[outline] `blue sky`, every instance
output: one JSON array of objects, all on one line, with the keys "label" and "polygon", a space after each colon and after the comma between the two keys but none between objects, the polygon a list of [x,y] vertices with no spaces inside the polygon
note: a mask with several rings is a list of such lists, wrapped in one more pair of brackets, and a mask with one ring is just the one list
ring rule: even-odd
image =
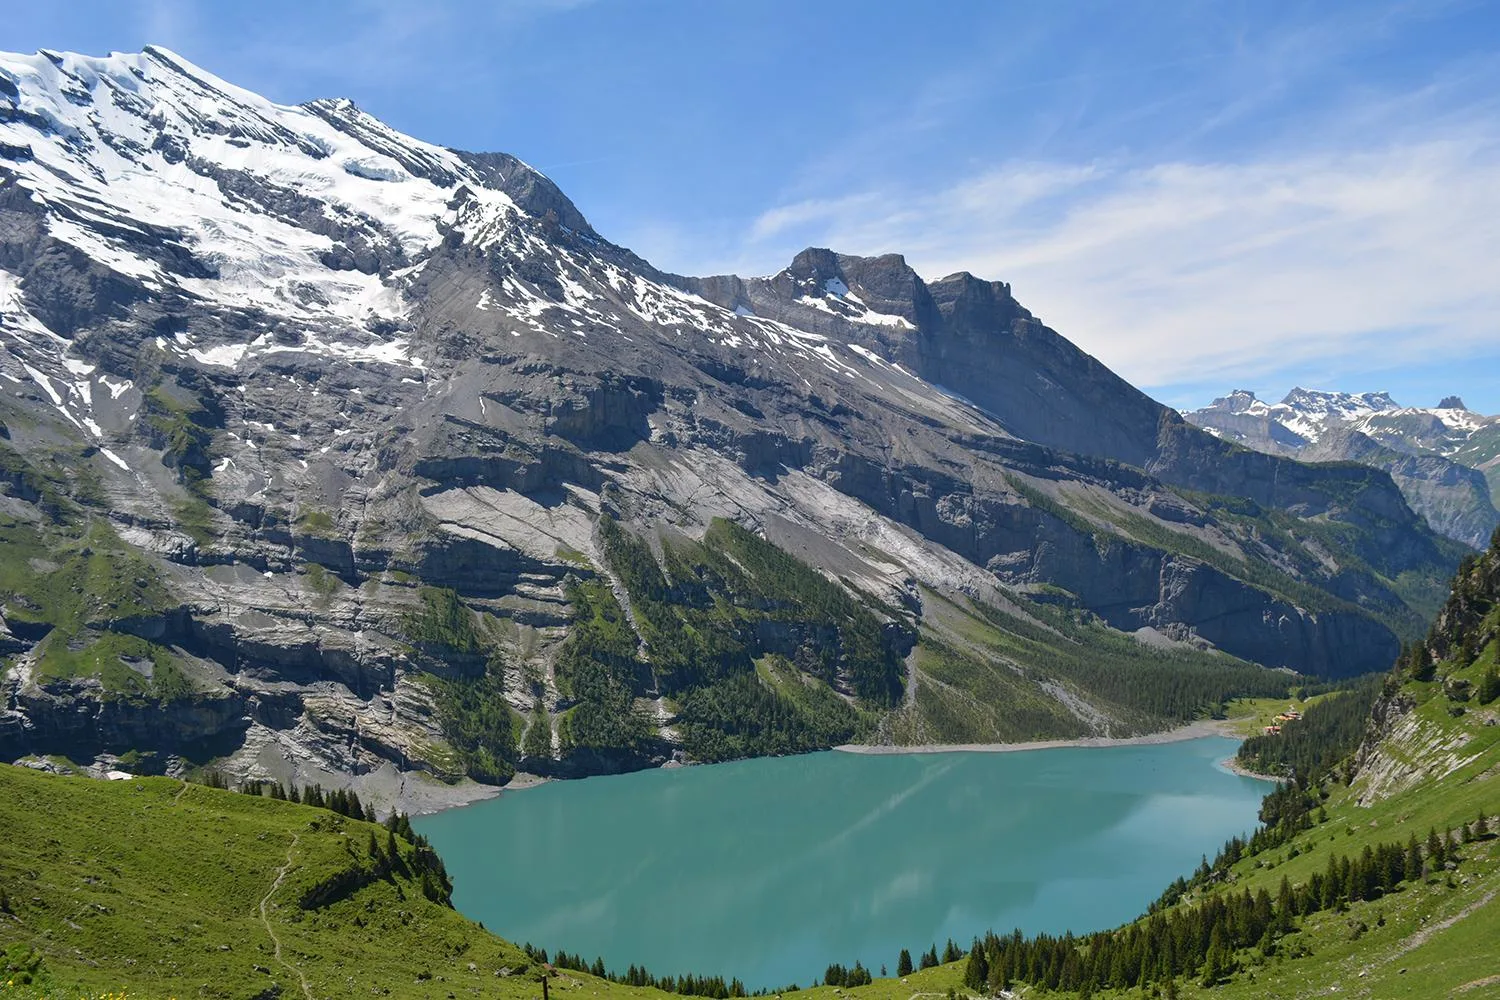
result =
[{"label": "blue sky", "polygon": [[1500,412],[1500,6],[1465,2],[1278,3],[1273,0],[1066,3],[627,0],[192,3],[175,0],[1,2],[0,49],[105,52],[161,43],[225,78],[284,102],[343,95],[402,130],[446,146],[513,152],[553,176],[600,231],[670,271],[772,273],[808,244],[854,253],[901,252],[927,278],[962,270],[1011,282],[1016,296],[1044,320],[1166,403],[1189,408],[1235,386],[1277,398],[1294,384],[1349,390],[1386,389],[1407,405],[1430,405],[1452,392],[1483,412]]}]

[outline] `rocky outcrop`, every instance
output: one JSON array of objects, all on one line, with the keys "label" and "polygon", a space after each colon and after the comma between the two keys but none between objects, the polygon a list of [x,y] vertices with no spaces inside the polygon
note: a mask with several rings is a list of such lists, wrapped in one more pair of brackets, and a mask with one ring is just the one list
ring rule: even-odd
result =
[{"label": "rocky outcrop", "polygon": [[0,758],[9,761],[31,753],[57,754],[79,760],[90,760],[103,753],[119,754],[146,748],[158,756],[164,768],[167,756],[179,755],[202,760],[234,751],[252,721],[253,705],[234,691],[162,702],[106,695],[97,680],[14,683],[6,699],[13,708],[0,718]]},{"label": "rocky outcrop", "polygon": [[1494,420],[1466,412],[1457,396],[1444,399],[1436,410],[1403,409],[1384,392],[1354,395],[1295,389],[1279,404],[1268,405],[1246,390],[1238,390],[1204,408],[1184,415],[1189,421],[1226,440],[1262,451],[1315,463],[1354,462],[1388,473],[1410,507],[1440,534],[1475,549],[1483,549],[1500,520],[1493,498],[1493,487],[1481,469],[1493,458],[1494,446],[1488,439]]},{"label": "rocky outcrop", "polygon": [[1438,533],[1475,549],[1484,547],[1500,522],[1500,517],[1491,501],[1489,485],[1481,472],[1440,455],[1403,453],[1382,445],[1364,433],[1346,428],[1337,428],[1324,434],[1300,456],[1307,461],[1352,461],[1385,471],[1391,477],[1414,512],[1422,516]]}]

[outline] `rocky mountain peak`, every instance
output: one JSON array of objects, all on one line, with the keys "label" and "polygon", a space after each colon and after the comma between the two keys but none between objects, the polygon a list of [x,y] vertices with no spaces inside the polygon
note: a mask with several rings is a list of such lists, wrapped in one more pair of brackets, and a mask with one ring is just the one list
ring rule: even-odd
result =
[{"label": "rocky mountain peak", "polygon": [[840,263],[840,256],[830,249],[810,247],[799,252],[784,270],[792,279],[805,285],[822,285],[830,281],[842,281],[844,276]]},{"label": "rocky mountain peak", "polygon": [[476,153],[458,152],[459,158],[474,170],[479,181],[487,187],[504,193],[524,211],[538,218],[553,218],[561,225],[575,232],[589,236],[597,236],[591,225],[570,199],[560,190],[552,180],[525,162],[507,153]]},{"label": "rocky mountain peak", "polygon": [[1351,393],[1294,387],[1282,400],[1282,404],[1295,410],[1307,417],[1319,418],[1333,415],[1350,416],[1355,414],[1400,409],[1399,404],[1394,401],[1387,392],[1377,392]]},{"label": "rocky mountain peak", "polygon": [[1226,396],[1215,398],[1209,407],[1232,413],[1244,413],[1256,408],[1258,403],[1263,409],[1263,405],[1252,390],[1236,389]]},{"label": "rocky mountain peak", "polygon": [[1468,546],[1483,547],[1500,518],[1500,463],[1486,434],[1500,421],[1469,412],[1458,397],[1450,396],[1434,409],[1401,407],[1387,392],[1342,393],[1296,387],[1279,403],[1267,405],[1243,389],[1214,400],[1213,404],[1183,416],[1219,437],[1255,448],[1308,461],[1354,461],[1390,472],[1412,508],[1424,515],[1436,530]]}]

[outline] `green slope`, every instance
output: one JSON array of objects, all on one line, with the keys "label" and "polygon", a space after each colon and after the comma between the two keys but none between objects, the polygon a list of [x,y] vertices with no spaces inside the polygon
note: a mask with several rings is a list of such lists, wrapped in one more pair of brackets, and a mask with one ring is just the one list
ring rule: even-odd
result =
[{"label": "green slope", "polygon": [[[1353,692],[1323,697],[1283,733],[1289,745],[1321,743],[1332,752],[1309,756],[1288,750],[1297,780],[1267,798],[1266,828],[1167,892],[1153,916],[1125,929],[1046,946],[1067,961],[1013,973],[1014,987],[1023,996],[1415,997],[1500,997],[1500,743],[1500,543],[1467,561],[1427,640],[1409,650],[1385,683],[1364,730],[1347,724]],[[421,876],[417,846],[401,841],[392,855],[384,828],[321,809],[157,778],[101,782],[0,765],[0,947],[7,957],[0,998],[70,997],[125,990],[132,996],[271,997],[275,996],[536,997],[540,966],[524,952],[449,909],[441,885]],[[1153,922],[1189,924],[1206,913],[1255,910],[1264,893],[1263,935],[1209,945],[1216,961],[1179,951],[1170,977],[1159,962],[1145,979],[1127,960],[1098,964],[1085,982],[1076,972],[1107,951],[1127,956]],[[804,990],[807,996],[910,1000],[915,994],[975,996],[968,960],[865,986]],[[1331,860],[1376,857],[1382,845],[1401,845],[1409,853],[1402,871],[1373,881],[1341,876],[1336,889],[1320,889]],[[611,998],[676,996],[566,970],[549,982],[553,992]],[[1245,753],[1261,763],[1278,759],[1262,742]],[[767,664],[763,676],[790,684],[785,668]],[[1046,991],[1047,981],[1081,983],[1082,989]],[[1282,882],[1298,906],[1283,908]]]},{"label": "green slope", "polygon": [[[319,808],[155,777],[105,782],[0,764],[0,984],[0,1000],[103,1000],[184,997],[238,998],[375,996],[396,998],[539,997],[542,965],[517,946],[488,933],[447,906],[441,892],[423,886],[414,845],[396,837],[401,863],[389,864],[387,829]],[[665,999],[681,994],[625,984],[560,967],[549,978],[550,996]],[[959,981],[957,965],[916,973],[912,987],[938,994]],[[874,997],[898,992],[887,982],[860,991]]]},{"label": "green slope", "polygon": [[[487,995],[527,995],[522,979],[496,978],[495,971],[509,967],[523,978],[530,964],[524,953],[427,897],[412,870],[413,845],[399,842],[403,864],[382,877],[369,849],[372,835],[383,854],[387,831],[322,809],[154,777],[104,783],[0,765],[0,798],[5,836],[0,842],[0,883],[7,912],[0,915],[0,947],[38,950],[54,984],[102,992],[128,985],[131,995],[229,997],[300,994],[304,978],[313,996],[381,995],[444,998],[460,986],[484,986]],[[312,905],[314,889],[328,902]]]},{"label": "green slope", "polygon": [[1153,731],[1201,717],[1231,698],[1284,696],[1291,680],[1286,674],[1182,645],[1158,649],[1105,626],[1087,610],[1052,607],[1017,598],[1003,608],[922,587],[920,616],[828,579],[815,569],[733,522],[716,521],[699,542],[679,537],[645,539],[606,519],[601,524],[609,566],[632,610],[628,617],[601,580],[579,583],[570,594],[580,613],[557,670],[580,703],[565,717],[565,733],[576,745],[631,752],[645,741],[630,694],[662,693],[673,703],[685,750],[702,761],[824,748],[853,740],[913,743],[997,742]]}]

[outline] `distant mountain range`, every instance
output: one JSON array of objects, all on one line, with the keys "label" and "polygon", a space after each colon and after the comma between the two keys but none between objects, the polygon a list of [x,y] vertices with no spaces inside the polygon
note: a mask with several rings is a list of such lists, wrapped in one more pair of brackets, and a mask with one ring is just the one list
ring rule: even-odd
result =
[{"label": "distant mountain range", "polygon": [[1387,473],[1358,464],[1312,465],[1219,440],[1137,390],[1023,308],[1008,285],[961,272],[928,282],[896,255],[866,258],[809,248],[771,277],[669,275],[602,236],[550,180],[509,154],[453,151],[397,132],[344,99],[279,106],[157,47],[139,53],[0,55],[0,648],[0,756],[55,754],[113,769],[178,771],[209,760],[230,775],[352,786],[376,801],[447,801],[464,776],[501,783],[517,769],[570,774],[817,747],[845,741],[972,742],[1119,733],[1163,727],[1266,683],[1269,666],[1328,676],[1384,669],[1428,623],[1464,550],[1416,515]]},{"label": "distant mountain range", "polygon": [[1247,390],[1236,390],[1199,410],[1183,413],[1189,421],[1217,436],[1262,451],[1314,462],[1353,460],[1389,472],[1411,505],[1440,533],[1477,549],[1485,548],[1500,520],[1500,416],[1484,416],[1469,410],[1458,396],[1446,397],[1433,408],[1403,407],[1382,391],[1355,394],[1298,388],[1294,388],[1280,403],[1268,404]]}]

